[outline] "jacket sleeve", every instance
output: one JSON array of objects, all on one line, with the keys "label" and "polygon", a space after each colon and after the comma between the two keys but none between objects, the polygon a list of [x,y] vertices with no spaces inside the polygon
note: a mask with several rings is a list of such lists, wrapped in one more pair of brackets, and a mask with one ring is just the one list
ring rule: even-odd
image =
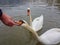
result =
[{"label": "jacket sleeve", "polygon": [[3,13],[1,8],[0,10],[0,17],[1,17]]}]

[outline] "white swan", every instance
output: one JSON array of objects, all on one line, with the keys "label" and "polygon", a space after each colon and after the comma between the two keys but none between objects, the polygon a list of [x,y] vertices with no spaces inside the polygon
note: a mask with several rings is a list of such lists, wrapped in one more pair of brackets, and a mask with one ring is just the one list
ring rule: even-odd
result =
[{"label": "white swan", "polygon": [[60,43],[60,29],[58,28],[54,28],[50,29],[41,35],[38,39],[41,39],[39,40],[45,44],[56,44]]},{"label": "white swan", "polygon": [[[58,28],[54,28],[47,31],[41,35],[39,36],[36,31],[38,28],[38,31],[40,26],[41,27],[43,27],[41,25],[43,24],[41,23],[39,25],[39,23],[36,19],[39,19],[41,21],[41,17],[43,16],[39,17],[35,19],[34,20],[32,23],[32,26],[28,24],[25,20],[22,21],[26,22],[21,25],[22,26],[29,30],[30,31],[37,37],[38,41],[42,42],[44,44],[58,44],[60,41],[60,29]],[[36,23],[34,22],[37,21]],[[35,24],[35,25],[34,26],[34,24]],[[39,26],[39,27],[38,27],[38,26]],[[41,29],[41,28],[40,28],[40,29]]]},{"label": "white swan", "polygon": [[32,27],[34,30],[35,31],[39,31],[43,26],[43,15],[41,15],[41,16],[34,19],[32,23]]},{"label": "white swan", "polygon": [[21,26],[25,27],[27,29],[31,32],[37,37],[38,41],[42,42],[44,44],[58,44],[60,41],[60,29],[58,28],[54,28],[47,31],[41,35],[39,36],[35,30],[30,26],[28,24],[25,20],[24,22],[26,22],[21,25]]},{"label": "white swan", "polygon": [[43,26],[43,15],[41,14],[42,15],[38,17],[33,20],[32,21],[32,17],[30,13],[30,8],[27,9],[27,14],[30,18],[30,25],[34,30],[35,31],[39,31]]}]

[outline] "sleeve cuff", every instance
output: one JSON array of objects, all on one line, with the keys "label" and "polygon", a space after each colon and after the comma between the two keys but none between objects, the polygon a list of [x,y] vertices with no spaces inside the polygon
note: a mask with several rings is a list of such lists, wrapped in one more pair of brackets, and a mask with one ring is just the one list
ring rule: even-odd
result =
[{"label": "sleeve cuff", "polygon": [[1,17],[3,13],[1,8],[0,10],[0,17]]}]

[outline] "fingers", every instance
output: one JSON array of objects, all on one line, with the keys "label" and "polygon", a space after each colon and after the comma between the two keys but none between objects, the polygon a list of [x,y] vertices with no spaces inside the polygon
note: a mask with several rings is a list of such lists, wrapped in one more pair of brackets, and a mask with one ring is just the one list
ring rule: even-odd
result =
[{"label": "fingers", "polygon": [[8,26],[12,26],[16,24],[15,23],[10,16],[9,16],[5,14],[3,14],[1,18],[1,20],[4,24]]},{"label": "fingers", "polygon": [[3,14],[1,18],[1,21],[6,25],[11,27],[15,25],[20,26],[24,23],[22,20],[16,21],[13,20],[9,15]]},{"label": "fingers", "polygon": [[12,20],[8,21],[7,25],[10,26],[14,26],[15,24],[16,23]]}]

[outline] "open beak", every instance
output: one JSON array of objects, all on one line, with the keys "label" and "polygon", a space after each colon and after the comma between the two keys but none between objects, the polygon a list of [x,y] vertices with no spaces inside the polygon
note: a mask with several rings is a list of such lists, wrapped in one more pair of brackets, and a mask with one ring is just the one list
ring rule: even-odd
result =
[{"label": "open beak", "polygon": [[21,26],[24,22],[23,20],[18,20],[20,21],[15,21],[15,22],[17,26]]}]

